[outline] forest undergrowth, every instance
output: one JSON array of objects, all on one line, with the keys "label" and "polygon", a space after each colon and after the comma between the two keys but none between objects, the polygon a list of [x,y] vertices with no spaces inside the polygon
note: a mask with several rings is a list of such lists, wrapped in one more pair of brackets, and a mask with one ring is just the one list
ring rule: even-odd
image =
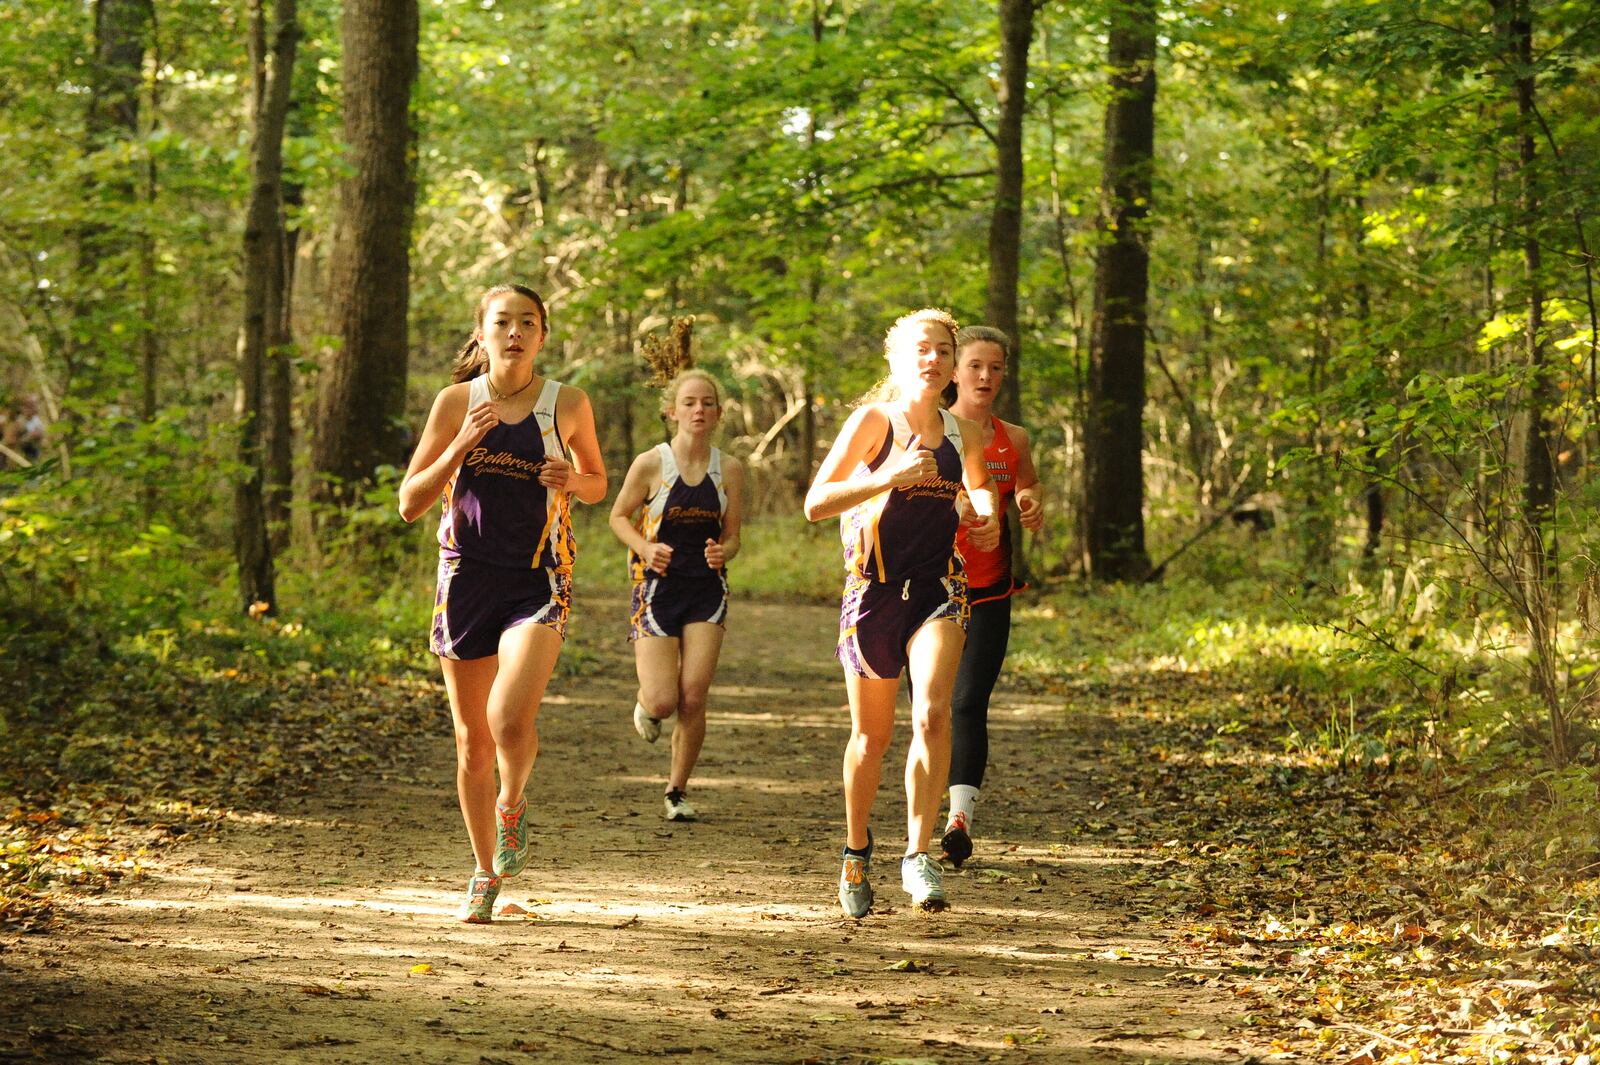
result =
[{"label": "forest undergrowth", "polygon": [[[1591,1062],[1600,1046],[1600,853],[1593,821],[1593,769],[1552,772],[1487,687],[1482,700],[1435,706],[1328,627],[1305,623],[1308,608],[1335,613],[1335,603],[1298,604],[1267,596],[1253,609],[1235,597],[1178,584],[1162,589],[1057,593],[1035,606],[1015,631],[1012,682],[1067,695],[1075,711],[1100,713],[1116,725],[1097,756],[1104,768],[1105,816],[1073,826],[1081,837],[1149,849],[1159,858],[1122,885],[1152,919],[1178,923],[1192,947],[1221,966],[1221,979],[1249,1004],[1249,1018],[1287,1058],[1339,1062]],[[1487,686],[1494,663],[1467,663]]]},{"label": "forest undergrowth", "polygon": [[[1496,704],[1485,664],[1478,701],[1431,703],[1312,616],[1338,613],[1333,601],[1296,602],[1242,581],[1224,589],[1181,577],[1161,586],[1128,589],[1049,586],[1020,601],[1006,686],[1016,698],[1043,691],[1065,698],[1070,712],[1101,717],[1102,796],[1095,816],[1069,826],[1072,837],[1142,852],[1149,861],[1120,885],[1131,905],[1182,935],[1201,965],[1184,978],[1223,983],[1242,999],[1249,1023],[1287,1060],[1366,1062],[1586,1062],[1600,1050],[1600,867],[1589,769],[1552,774]],[[5,813],[0,869],[0,929],[9,934],[59,931],[58,902],[140,874],[142,857],[207,833],[242,807],[267,808],[284,797],[393,773],[423,735],[445,726],[443,699],[419,638],[428,605],[420,575],[404,568],[387,590],[333,589],[337,566],[291,581],[289,591],[344,606],[251,620],[233,615],[220,594],[194,593],[176,622],[146,612],[140,625],[108,623],[112,613],[49,605],[49,595],[31,595],[0,607],[0,705],[4,706],[0,785]],[[752,548],[832,567],[831,537],[776,529]],[[597,661],[579,630],[560,668],[580,675]],[[587,564],[592,584],[616,585],[614,553],[595,552]],[[188,588],[205,587],[204,575],[187,573]]]}]

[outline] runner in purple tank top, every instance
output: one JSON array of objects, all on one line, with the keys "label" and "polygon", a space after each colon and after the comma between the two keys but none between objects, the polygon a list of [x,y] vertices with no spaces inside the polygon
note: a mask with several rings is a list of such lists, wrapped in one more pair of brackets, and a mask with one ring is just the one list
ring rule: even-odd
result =
[{"label": "runner in purple tank top", "polygon": [[490,920],[502,877],[521,873],[531,855],[530,821],[524,791],[538,751],[536,716],[564,638],[570,599],[570,574],[575,550],[569,520],[570,498],[593,504],[602,500],[608,487],[589,400],[583,391],[537,375],[533,363],[548,334],[549,317],[538,294],[520,285],[502,285],[487,290],[476,308],[477,328],[457,357],[452,384],[439,393],[399,491],[399,513],[410,523],[444,498],[439,532],[440,560],[430,647],[439,656],[455,724],[458,796],[476,862],[460,917],[475,924]]},{"label": "runner in purple tank top", "polygon": [[720,395],[713,377],[701,370],[686,370],[667,386],[665,414],[675,427],[674,437],[635,458],[611,511],[610,527],[628,549],[633,588],[630,626],[640,687],[633,713],[636,731],[651,744],[672,724],[671,761],[664,800],[665,817],[676,822],[697,819],[687,795],[688,782],[705,740],[705,700],[717,666],[727,613],[726,565],[739,551],[745,476],[741,464],[709,443],[721,414]]},{"label": "runner in purple tank top", "polygon": [[970,501],[970,540],[988,549],[998,543],[995,499],[984,461],[979,427],[942,410],[940,394],[952,376],[957,325],[946,311],[922,310],[898,319],[884,339],[895,399],[861,406],[848,419],[817,472],[804,504],[810,521],[839,515],[847,570],[837,654],[844,668],[853,727],[843,766],[847,834],[838,895],[845,914],[858,919],[869,912],[873,896],[867,877],[873,843],[869,823],[891,737],[900,675],[908,669],[912,683],[912,736],[906,770],[908,846],[901,867],[902,885],[918,908],[937,911],[946,907],[941,865],[927,854],[949,769],[951,692],[962,649],[967,615],[966,580],[954,545],[963,488]]}]

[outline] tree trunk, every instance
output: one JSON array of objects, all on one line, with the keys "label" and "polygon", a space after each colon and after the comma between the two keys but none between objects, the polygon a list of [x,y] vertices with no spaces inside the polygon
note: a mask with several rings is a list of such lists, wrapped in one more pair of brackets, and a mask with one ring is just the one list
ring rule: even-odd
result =
[{"label": "tree trunk", "polygon": [[[268,316],[265,440],[265,513],[274,556],[286,550],[290,542],[293,471],[293,413],[295,394],[295,358],[298,352],[293,335],[294,276],[299,230],[289,224],[288,210],[302,206],[304,189],[298,182],[283,182],[276,238],[280,307]],[[286,123],[302,130],[305,124],[301,109],[291,95]]]},{"label": "tree trunk", "polygon": [[1097,265],[1089,399],[1085,439],[1088,486],[1087,549],[1091,574],[1098,579],[1141,580],[1151,567],[1144,540],[1142,451],[1149,254],[1145,226],[1151,193],[1154,135],[1156,16],[1154,0],[1114,0],[1108,50],[1112,95],[1106,114],[1100,221],[1107,237]]},{"label": "tree trunk", "polygon": [[243,251],[244,319],[239,343],[238,456],[241,469],[235,485],[235,549],[243,608],[252,615],[275,610],[275,573],[263,493],[262,425],[264,420],[265,372],[269,347],[282,319],[283,289],[282,144],[299,29],[295,0],[275,0],[270,57],[266,53],[264,0],[250,0],[253,81],[251,189],[247,212]]},{"label": "tree trunk", "polygon": [[[807,340],[801,353],[801,382],[803,405],[799,415],[797,453],[792,473],[795,494],[802,499],[808,490],[816,461],[817,439],[817,411],[814,361],[822,349],[815,309],[805,336]],[[817,156],[819,101],[813,100],[807,110],[805,133],[806,171],[803,182],[808,194],[813,194],[821,179],[822,166]],[[813,309],[819,307],[823,286],[822,264],[827,254],[828,236],[824,233],[808,263],[805,285],[808,302]],[[819,67],[822,62],[820,47],[824,38],[831,0],[812,0],[810,26],[813,68]]]},{"label": "tree trunk", "polygon": [[[152,0],[97,0],[94,6],[94,54],[89,74],[90,90],[86,120],[86,151],[93,154],[138,136],[144,61],[153,35],[154,18]],[[123,227],[89,217],[78,230],[78,289],[73,304],[73,327],[66,359],[68,375],[62,393],[74,392],[75,371],[83,367],[92,371],[88,388],[95,387],[112,351],[106,347],[112,331],[101,324],[116,305],[97,298],[96,291],[104,287],[122,291],[137,279],[142,255]],[[129,166],[97,168],[93,186],[85,189],[85,202],[97,205],[103,217],[125,218],[132,214],[138,195],[135,171]],[[122,270],[123,279],[108,285],[111,270]]]},{"label": "tree trunk", "polygon": [[[151,0],[98,0],[94,9],[95,53],[90,75],[91,85],[86,126],[87,150],[94,153],[138,134],[144,58],[151,42],[154,18]],[[85,227],[80,237],[80,265],[89,271],[100,265],[100,260],[125,250],[123,242],[116,239],[105,226],[92,223]],[[114,181],[104,183],[89,192],[131,205],[136,195],[133,171],[127,171]]]},{"label": "tree trunk", "polygon": [[998,0],[1001,55],[998,95],[1001,111],[995,134],[997,178],[989,231],[989,270],[986,309],[986,323],[1005,332],[1012,339],[1012,352],[997,403],[999,416],[1020,423],[1020,380],[1022,369],[1022,350],[1018,319],[1018,288],[1024,175],[1023,132],[1029,53],[1033,32],[1033,0]]},{"label": "tree trunk", "polygon": [[354,174],[341,184],[330,267],[331,330],[341,345],[329,354],[321,370],[312,461],[314,495],[321,500],[349,502],[380,465],[401,463],[408,346],[409,249],[415,196],[414,135],[409,101],[418,70],[418,0],[347,0],[342,15],[344,136]]},{"label": "tree trunk", "polygon": [[1329,226],[1332,207],[1330,170],[1325,166],[1319,174],[1317,192],[1317,224],[1310,304],[1314,312],[1312,326],[1312,354],[1307,371],[1307,392],[1311,400],[1311,421],[1303,444],[1312,458],[1306,468],[1302,488],[1304,495],[1304,517],[1300,524],[1304,579],[1313,581],[1325,574],[1332,562],[1335,531],[1337,486],[1331,473],[1328,455],[1328,437],[1324,430],[1321,392],[1330,369],[1334,347],[1334,321],[1338,313],[1331,279]]},{"label": "tree trunk", "polygon": [[[158,283],[156,243],[152,229],[146,228],[139,238],[139,256],[140,300],[142,321],[140,383],[140,418],[148,426],[155,421],[159,405],[160,336],[156,328],[158,309],[156,296]],[[159,476],[154,470],[146,472],[141,490],[141,508],[146,523],[155,519],[159,496]],[[152,116],[160,111],[158,90],[163,63],[157,44],[156,26],[152,12],[150,27],[150,43],[156,75],[151,79],[149,109]],[[145,160],[143,202],[151,216],[155,216],[158,191],[158,172],[154,153]]]},{"label": "tree trunk", "polygon": [[1522,447],[1523,476],[1522,497],[1526,537],[1523,596],[1531,640],[1533,688],[1547,707],[1552,759],[1558,767],[1569,762],[1571,749],[1569,728],[1553,658],[1558,654],[1555,644],[1558,562],[1549,527],[1556,493],[1555,447],[1551,414],[1558,402],[1552,371],[1545,358],[1543,327],[1544,275],[1539,237],[1540,190],[1536,168],[1536,113],[1532,23],[1528,0],[1493,0],[1493,9],[1506,35],[1507,57],[1517,106],[1518,184],[1517,226],[1522,242],[1527,308],[1524,336],[1525,358],[1531,372],[1524,408]]},{"label": "tree trunk", "polygon": [[[1537,542],[1542,540],[1539,531],[1547,520],[1554,502],[1555,478],[1552,457],[1550,411],[1554,404],[1554,388],[1546,369],[1543,332],[1543,280],[1542,255],[1538,235],[1540,196],[1536,173],[1535,108],[1531,21],[1526,0],[1497,0],[1495,7],[1504,20],[1517,104],[1517,132],[1519,167],[1518,228],[1522,235],[1524,276],[1527,287],[1527,310],[1524,337],[1526,362],[1533,371],[1523,438],[1524,483],[1523,490],[1524,510]],[[1534,549],[1543,551],[1541,542]]]}]

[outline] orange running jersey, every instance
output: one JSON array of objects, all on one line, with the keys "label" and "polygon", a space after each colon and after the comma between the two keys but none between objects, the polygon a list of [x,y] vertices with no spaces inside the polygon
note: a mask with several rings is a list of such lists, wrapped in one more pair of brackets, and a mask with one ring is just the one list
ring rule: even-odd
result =
[{"label": "orange running jersey", "polygon": [[1003,518],[1014,491],[1018,453],[1001,420],[991,416],[994,431],[993,438],[984,451],[984,459],[997,497],[997,514],[1001,516],[1001,539],[993,551],[981,551],[970,544],[967,527],[958,528],[956,544],[965,566],[970,589],[985,589],[1008,581],[1011,575],[1011,548],[1008,523]]}]

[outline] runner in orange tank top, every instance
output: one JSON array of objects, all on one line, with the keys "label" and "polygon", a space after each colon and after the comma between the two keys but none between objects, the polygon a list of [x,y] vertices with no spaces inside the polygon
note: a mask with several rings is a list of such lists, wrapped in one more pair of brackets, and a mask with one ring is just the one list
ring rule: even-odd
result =
[{"label": "runner in orange tank top", "polygon": [[[971,613],[967,637],[952,694],[952,752],[949,785],[950,812],[941,843],[947,862],[958,868],[972,854],[971,825],[988,758],[987,716],[990,697],[1008,650],[1012,594],[1021,588],[1012,573],[1012,546],[1007,525],[1002,519],[1000,543],[986,551],[969,542],[964,525],[957,535],[957,546],[967,572]],[[1016,500],[1023,528],[1036,532],[1043,524],[1042,489],[1033,463],[1026,429],[993,416],[991,408],[1001,386],[1011,345],[1008,337],[998,329],[977,325],[960,331],[953,385],[956,395],[949,409],[959,417],[978,423],[983,429],[985,461],[998,498],[997,511],[1003,515],[1010,499]]]}]

